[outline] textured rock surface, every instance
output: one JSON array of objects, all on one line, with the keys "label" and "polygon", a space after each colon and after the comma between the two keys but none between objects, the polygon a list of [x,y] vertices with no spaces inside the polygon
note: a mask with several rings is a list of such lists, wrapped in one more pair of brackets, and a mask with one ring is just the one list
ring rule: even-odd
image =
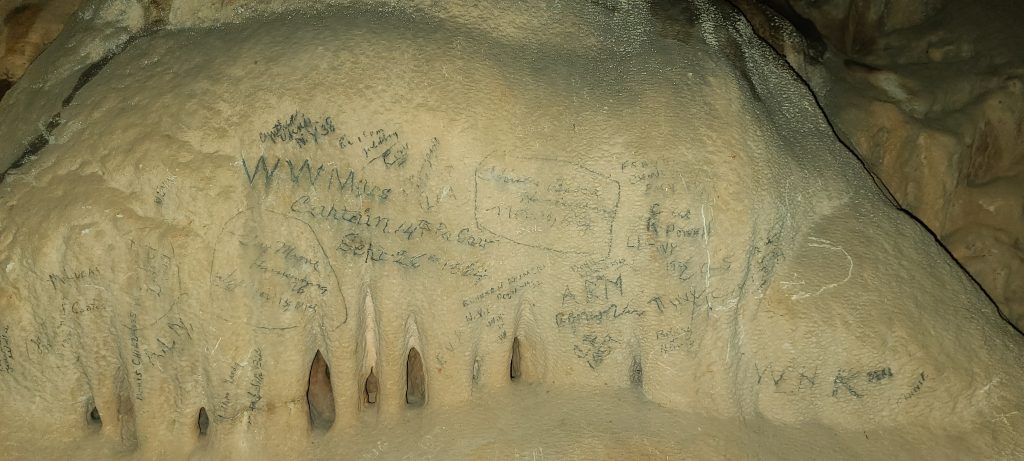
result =
[{"label": "textured rock surface", "polygon": [[0,99],[11,85],[19,79],[29,65],[57,35],[63,28],[70,15],[78,6],[81,0],[70,0],[31,2],[19,0],[1,0],[0,5],[0,17],[2,21],[0,29]]},{"label": "textured rock surface", "polygon": [[898,202],[927,225],[1019,328],[1024,327],[1024,127],[1024,53],[1020,50],[1024,39],[1019,23],[1024,16],[1024,3],[999,0],[968,2],[909,1],[848,1],[815,2],[800,0],[765,1],[793,23],[790,27],[752,1],[734,0],[753,20],[760,34],[784,55],[811,86],[837,132],[885,184]]},{"label": "textured rock surface", "polygon": [[[448,2],[404,9],[360,4],[280,15],[285,1],[250,11],[239,5],[191,11],[179,3],[168,8],[168,29],[140,34],[150,14],[118,2],[99,3],[41,57],[0,106],[0,120],[60,116],[0,186],[0,419],[4,453],[15,459],[56,457],[71,450],[88,457],[371,459],[587,458],[1012,458],[1021,457],[1021,338],[924,228],[889,204],[855,157],[838,143],[805,87],[731,8],[700,1],[677,9],[538,4],[484,8]],[[2,123],[3,159],[13,163],[33,142],[26,123]],[[85,58],[92,49],[110,57],[97,67]]]}]

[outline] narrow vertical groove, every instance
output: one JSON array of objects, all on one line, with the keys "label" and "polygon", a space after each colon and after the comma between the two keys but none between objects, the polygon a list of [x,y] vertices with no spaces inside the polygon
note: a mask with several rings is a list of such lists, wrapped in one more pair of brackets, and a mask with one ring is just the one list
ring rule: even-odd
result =
[{"label": "narrow vertical groove", "polygon": [[471,380],[474,385],[478,385],[480,382],[480,362],[479,357],[476,357],[473,362],[471,373]]},{"label": "narrow vertical groove", "polygon": [[406,399],[407,404],[414,406],[422,406],[425,402],[426,387],[424,367],[420,352],[414,347],[410,348],[407,360],[407,372],[406,376],[407,380]]},{"label": "narrow vertical groove", "polygon": [[329,367],[319,349],[315,355],[310,368],[307,395],[310,423],[313,428],[319,430],[327,430],[333,425],[335,418],[335,407]]},{"label": "narrow vertical groove", "polygon": [[380,370],[378,361],[377,326],[375,315],[375,307],[369,289],[366,289],[362,314],[362,360],[359,370],[360,375],[366,377],[362,388],[363,403],[367,405],[376,404],[379,397],[379,379],[377,371]]},{"label": "narrow vertical groove", "polygon": [[370,372],[365,382],[364,387],[365,396],[367,404],[376,404],[379,390],[379,386],[378,379],[374,373],[372,366]]},{"label": "narrow vertical groove", "polygon": [[649,398],[645,385],[644,369],[641,334],[639,329],[635,328],[627,341],[627,348],[629,351],[630,362],[628,370],[628,380],[631,386],[637,391]]},{"label": "narrow vertical groove", "polygon": [[633,386],[639,389],[643,389],[643,371],[640,357],[634,356],[631,363],[629,376],[630,382]]},{"label": "narrow vertical groove", "polygon": [[510,379],[514,381],[519,379],[522,375],[521,358],[521,344],[518,336],[513,338],[510,365]]},{"label": "narrow vertical groove", "polygon": [[209,427],[209,418],[205,407],[201,407],[198,412],[197,423],[198,431],[200,436],[204,436],[207,435]]},{"label": "narrow vertical groove", "polygon": [[512,382],[521,382],[538,383],[544,380],[547,370],[547,350],[544,341],[530,340],[529,338],[538,338],[542,337],[535,314],[536,304],[531,301],[524,300],[516,309],[513,315],[513,325],[508,334],[512,338],[511,353],[508,357],[508,376]]}]

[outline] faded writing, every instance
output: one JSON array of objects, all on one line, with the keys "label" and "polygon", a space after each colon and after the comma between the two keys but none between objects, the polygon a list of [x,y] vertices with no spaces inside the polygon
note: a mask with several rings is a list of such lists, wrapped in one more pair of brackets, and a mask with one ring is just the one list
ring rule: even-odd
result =
[{"label": "faded writing", "polygon": [[576,345],[574,345],[574,352],[577,357],[585,360],[589,367],[596,368],[602,364],[607,357],[612,353],[621,341],[608,334],[601,335],[593,334],[584,334]]},{"label": "faded writing", "polygon": [[429,237],[439,241],[450,242],[474,248],[483,249],[496,242],[496,240],[482,236],[467,227],[458,228],[452,227],[443,222],[437,222],[424,219],[399,220],[375,213],[369,208],[359,209],[351,209],[331,203],[329,205],[319,203],[309,196],[302,196],[291,203],[290,210],[300,216],[333,222],[343,223],[354,227],[383,235],[395,236],[409,240]]},{"label": "faded writing", "polygon": [[305,185],[312,188],[325,185],[327,192],[334,191],[343,196],[359,199],[372,199],[382,202],[387,201],[393,189],[372,182],[351,168],[333,167],[320,163],[315,165],[308,159],[297,160],[276,158],[273,163],[269,163],[265,155],[261,155],[255,160],[250,171],[250,163],[243,157],[241,161],[246,180],[251,187],[255,186],[257,178],[262,178],[264,186],[268,189],[272,187],[283,160],[288,170],[288,179],[294,186],[301,186]]},{"label": "faded writing", "polygon": [[131,354],[132,374],[135,387],[135,391],[134,395],[135,399],[141,401],[144,399],[143,388],[143,380],[142,361],[143,355],[140,344],[137,314],[134,312],[129,312],[129,335],[131,347]]},{"label": "faded writing", "polygon": [[505,278],[501,280],[496,284],[472,297],[463,300],[463,306],[466,307],[485,300],[508,301],[514,299],[517,294],[521,294],[526,289],[539,287],[543,285],[541,280],[536,279],[536,275],[540,273],[544,270],[545,266],[541,265],[537,265]]},{"label": "faded writing", "polygon": [[0,372],[11,374],[14,370],[13,366],[14,362],[14,357],[9,334],[9,326],[4,326],[0,331]]},{"label": "faded writing", "polygon": [[632,307],[629,305],[620,306],[616,304],[610,304],[605,307],[597,310],[569,310],[561,311],[555,314],[555,323],[559,328],[568,327],[574,330],[582,325],[586,325],[601,324],[624,317],[643,317],[647,311]]},{"label": "faded writing", "polygon": [[439,255],[431,252],[410,251],[405,249],[389,250],[384,246],[356,233],[350,233],[345,235],[336,248],[341,254],[362,259],[364,263],[391,263],[407,269],[419,269],[423,267],[431,267],[445,273],[470,278],[475,284],[488,277],[488,269],[487,265],[478,261],[467,262],[450,259],[443,254]]},{"label": "faded writing", "polygon": [[248,407],[250,411],[254,411],[263,397],[262,392],[262,388],[264,381],[264,374],[262,366],[263,358],[263,353],[261,348],[255,348],[251,356],[251,361],[252,373],[247,394],[249,398],[249,402]]},{"label": "faded writing", "polygon": [[76,285],[82,281],[95,279],[102,274],[100,267],[96,266],[79,269],[72,269],[64,268],[58,273],[49,273],[48,278],[54,291],[58,291],[59,288],[70,284]]},{"label": "faded writing", "polygon": [[298,111],[289,116],[287,120],[278,120],[270,130],[259,133],[259,140],[264,143],[292,143],[301,148],[309,144],[318,144],[320,140],[335,132],[336,128],[330,115],[321,119],[313,119]]},{"label": "faded writing", "polygon": [[607,254],[610,250],[613,223],[617,212],[619,197],[619,183],[580,166],[557,160],[521,158],[504,159],[488,159],[481,163],[475,172],[475,214],[478,227],[519,244],[558,252],[590,254]]}]

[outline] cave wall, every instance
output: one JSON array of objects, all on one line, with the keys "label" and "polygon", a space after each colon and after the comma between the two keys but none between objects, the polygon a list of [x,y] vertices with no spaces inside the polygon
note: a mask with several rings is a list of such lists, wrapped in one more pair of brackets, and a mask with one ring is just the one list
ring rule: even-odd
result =
[{"label": "cave wall", "polygon": [[0,429],[11,458],[32,458],[73,450],[100,458],[371,458],[480,459],[520,455],[624,459],[645,456],[804,458],[1012,458],[1021,456],[1020,365],[1024,341],[920,223],[898,210],[836,136],[805,84],[751,30],[746,19],[722,2],[697,1],[680,5],[429,2],[401,8],[379,2],[340,2],[308,9],[295,2],[175,2],[159,9],[137,1],[102,0],[86,3],[0,104],[0,159],[11,165],[0,186],[0,420],[20,422]]},{"label": "cave wall", "polygon": [[981,285],[1012,323],[1024,327],[1024,112],[1022,35],[1017,25],[1024,12],[1019,2],[990,1],[970,2],[910,1],[778,1],[735,1],[761,35],[788,60],[810,86],[837,133],[893,195],[898,204],[923,222]]},{"label": "cave wall", "polygon": [[[936,0],[904,1],[878,0],[868,1],[734,0],[747,15],[754,17],[755,29],[787,58],[812,88],[838,135],[865,163],[901,206],[923,222],[981,285],[1009,320],[1019,327],[1024,324],[1024,156],[1024,95],[1022,91],[1024,60],[1016,44],[1022,43],[1014,22],[1024,14],[1015,2],[996,1],[961,3]],[[5,29],[0,36],[0,99],[70,18],[80,1],[6,1],[0,4]],[[160,25],[172,20],[180,24],[200,24],[226,11],[260,10],[244,2],[175,2],[152,0],[127,7],[141,17],[135,27]],[[281,8],[270,3],[259,8]]]}]

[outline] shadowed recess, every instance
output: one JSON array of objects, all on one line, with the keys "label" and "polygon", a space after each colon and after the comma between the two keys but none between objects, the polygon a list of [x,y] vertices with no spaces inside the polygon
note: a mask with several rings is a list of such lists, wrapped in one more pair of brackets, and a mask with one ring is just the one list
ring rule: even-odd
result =
[{"label": "shadowed recess", "polygon": [[205,407],[201,407],[198,412],[197,425],[200,437],[207,435],[209,426],[209,418]]},{"label": "shadowed recess", "polygon": [[88,424],[93,426],[100,427],[102,426],[102,419],[97,407],[93,406],[89,412],[88,411],[87,418]]},{"label": "shadowed recess", "polygon": [[374,375],[374,369],[371,367],[368,377],[366,379],[364,386],[365,395],[367,403],[372,404],[376,403],[379,390],[378,378]]},{"label": "shadowed recess", "polygon": [[315,429],[326,430],[333,425],[335,418],[335,408],[329,368],[319,349],[315,355],[310,368],[307,396],[311,426]]},{"label": "shadowed recess", "polygon": [[521,359],[521,344],[519,338],[515,337],[512,343],[511,359],[510,364],[510,376],[511,380],[517,380],[522,376]]},{"label": "shadowed recess", "polygon": [[407,381],[406,400],[409,405],[416,406],[422,406],[425,402],[425,390],[426,392],[424,365],[420,354],[415,347],[410,349],[407,360]]},{"label": "shadowed recess", "polygon": [[0,100],[2,100],[4,96],[13,86],[14,82],[10,80],[6,79],[0,79]]},{"label": "shadowed recess", "polygon": [[629,376],[630,382],[634,387],[641,388],[643,387],[643,370],[640,358],[636,356],[634,356],[631,363]]}]

